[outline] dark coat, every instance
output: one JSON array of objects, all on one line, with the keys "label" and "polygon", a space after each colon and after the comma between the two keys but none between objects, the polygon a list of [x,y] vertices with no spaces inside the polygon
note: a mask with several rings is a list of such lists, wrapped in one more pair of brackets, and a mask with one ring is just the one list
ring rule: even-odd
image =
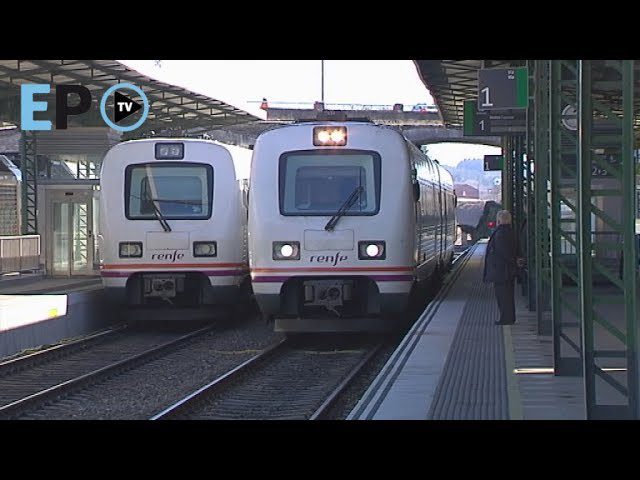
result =
[{"label": "dark coat", "polygon": [[511,225],[507,224],[503,224],[498,227],[491,236],[488,243],[485,255],[485,259],[483,277],[483,282],[507,282],[513,279],[517,273],[515,236]]}]

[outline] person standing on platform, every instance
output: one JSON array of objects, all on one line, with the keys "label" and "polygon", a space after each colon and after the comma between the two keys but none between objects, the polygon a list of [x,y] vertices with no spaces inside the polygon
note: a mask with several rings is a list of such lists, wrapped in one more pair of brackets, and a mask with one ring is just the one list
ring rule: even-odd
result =
[{"label": "person standing on platform", "polygon": [[509,325],[515,323],[514,279],[517,273],[517,250],[514,233],[511,223],[513,218],[508,210],[501,210],[496,215],[497,228],[491,236],[486,248],[483,276],[483,281],[487,283],[493,283],[501,319],[494,323],[498,325]]}]

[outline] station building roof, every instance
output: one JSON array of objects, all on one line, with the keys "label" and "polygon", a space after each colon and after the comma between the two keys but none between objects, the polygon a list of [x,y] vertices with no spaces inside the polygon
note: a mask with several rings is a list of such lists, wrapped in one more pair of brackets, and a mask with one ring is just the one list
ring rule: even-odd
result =
[{"label": "station building roof", "polygon": [[461,127],[463,123],[464,100],[472,100],[477,98],[478,86],[477,80],[478,72],[481,68],[504,68],[527,65],[525,60],[415,60],[420,77],[432,96],[441,113],[445,126],[452,126]]},{"label": "station building roof", "polygon": [[[149,100],[150,108],[145,128],[201,128],[257,121],[258,117],[222,101],[150,78],[114,60],[0,60],[0,88],[7,97],[7,92],[15,98],[20,85],[24,83],[81,84],[93,92],[101,92],[118,83],[127,82],[142,88]],[[0,118],[0,122],[19,122],[19,118]],[[94,101],[99,101],[99,95],[94,95]]]},{"label": "station building roof", "polygon": [[[464,101],[477,99],[478,93],[478,70],[485,68],[509,68],[527,66],[527,60],[479,60],[413,60],[423,82],[430,92],[442,115],[445,126],[462,126]],[[622,108],[620,95],[614,84],[610,82],[618,75],[613,67],[604,60],[593,60],[594,71],[593,78],[593,98],[601,102],[617,114],[621,114]],[[635,118],[633,122],[637,131],[640,126],[640,81],[635,80],[634,85]],[[640,78],[640,62],[635,62],[634,79]]]}]

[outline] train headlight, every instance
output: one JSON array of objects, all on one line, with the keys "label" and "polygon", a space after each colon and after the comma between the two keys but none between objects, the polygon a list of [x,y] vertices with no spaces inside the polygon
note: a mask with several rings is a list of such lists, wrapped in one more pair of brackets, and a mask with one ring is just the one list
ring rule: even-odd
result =
[{"label": "train headlight", "polygon": [[281,241],[279,242],[273,242],[273,247],[272,251],[274,260],[300,260],[300,246],[299,242],[295,241],[285,242]]},{"label": "train headlight", "polygon": [[119,242],[119,258],[138,258],[142,257],[143,249],[141,242]]},{"label": "train headlight", "polygon": [[193,243],[193,253],[194,257],[213,257],[217,256],[217,243],[214,241],[198,241]]},{"label": "train headlight", "polygon": [[314,127],[313,132],[313,146],[344,146],[347,142],[347,127]]},{"label": "train headlight", "polygon": [[358,241],[358,253],[359,259],[364,260],[380,260],[386,258],[386,246],[385,241]]},{"label": "train headlight", "polygon": [[380,252],[380,250],[378,246],[374,244],[368,244],[365,250],[365,253],[370,257],[377,257]]}]

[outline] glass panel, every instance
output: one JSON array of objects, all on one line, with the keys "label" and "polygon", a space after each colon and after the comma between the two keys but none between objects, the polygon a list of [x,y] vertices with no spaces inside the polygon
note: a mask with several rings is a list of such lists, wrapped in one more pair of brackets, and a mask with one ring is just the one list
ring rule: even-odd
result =
[{"label": "glass panel", "polygon": [[373,214],[377,211],[376,173],[374,167],[374,160],[379,163],[379,159],[370,154],[301,154],[287,154],[283,167],[284,171],[282,199],[282,213],[308,215],[333,215],[344,203],[358,186],[362,186],[364,190],[357,200],[347,211],[353,213]]},{"label": "glass panel", "polygon": [[127,217],[131,219],[156,219],[155,205],[167,219],[208,219],[211,215],[211,206],[213,191],[213,170],[211,166],[203,164],[180,164],[166,163],[158,164],[135,165],[127,167],[126,193],[127,201]]},{"label": "glass panel", "polygon": [[72,273],[88,273],[87,269],[89,258],[89,231],[91,227],[90,223],[88,207],[87,203],[72,203],[73,213],[72,227],[73,231],[72,258]]},{"label": "glass panel", "polygon": [[53,202],[53,209],[53,274],[60,274],[69,275],[69,233],[70,207],[70,203],[61,203]]}]

